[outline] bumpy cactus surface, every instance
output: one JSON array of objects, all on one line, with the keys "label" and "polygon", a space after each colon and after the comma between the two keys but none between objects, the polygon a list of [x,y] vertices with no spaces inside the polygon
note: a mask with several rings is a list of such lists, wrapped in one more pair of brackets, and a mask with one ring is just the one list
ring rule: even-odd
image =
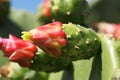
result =
[{"label": "bumpy cactus surface", "polygon": [[[99,38],[95,33],[95,32],[89,29],[87,29],[79,25],[76,25],[71,23],[67,24],[63,24],[59,22],[55,22],[45,25],[39,27],[29,31],[30,32],[23,32],[23,36],[22,36],[24,40],[31,40],[40,48],[44,51],[50,56],[51,56],[51,60],[47,60],[49,59],[49,57],[45,59],[47,61],[46,64],[48,64],[48,67],[52,65],[53,63],[54,67],[58,65],[57,69],[59,70],[59,67],[61,67],[60,69],[64,68],[60,65],[67,66],[72,61],[82,59],[88,59],[97,54],[100,47],[100,43]],[[40,66],[44,64],[43,62],[41,65],[39,65],[38,62],[42,62],[43,61],[39,61],[42,55],[44,54],[45,57],[47,57],[47,54],[46,56],[44,52],[43,54],[40,53],[38,57],[36,56],[33,60],[33,62],[31,66],[33,66],[37,69],[39,69]],[[44,69],[48,69],[50,68],[46,68]],[[44,59],[44,57],[42,58]],[[53,60],[52,58],[53,56]],[[56,70],[55,68],[54,70]]]},{"label": "bumpy cactus surface", "polygon": [[[34,43],[44,50],[48,55],[52,55],[57,57],[59,54],[59,57],[61,53],[64,55],[69,55],[70,58],[71,56],[73,60],[76,59],[86,59],[84,58],[88,59],[92,56],[96,54],[100,46],[100,42],[98,37],[95,33],[95,32],[90,29],[83,28],[82,26],[73,24],[71,23],[67,24],[63,24],[59,22],[55,22],[45,25],[39,27],[35,29],[29,31],[28,34],[26,31],[25,33],[23,32],[24,35],[23,36],[22,35],[23,39],[28,39],[33,41],[33,43]],[[87,48],[87,50],[83,50],[85,49]],[[94,51],[93,49],[94,47]]]},{"label": "bumpy cactus surface", "polygon": [[[114,24],[103,22],[99,24],[99,22],[95,23],[90,23],[94,28],[99,26],[98,31],[96,28],[96,32],[90,28],[85,28],[89,25],[84,26],[89,9],[88,5],[86,0],[44,0],[41,6],[39,7],[40,9],[37,14],[32,14],[29,12],[21,11],[10,8],[10,12],[8,16],[9,8],[9,0],[0,0],[0,80],[119,80],[120,78],[120,29],[119,24],[113,23]],[[22,39],[20,37],[22,31]],[[10,61],[16,62],[12,64]],[[39,21],[36,20],[39,19]],[[89,16],[92,17],[94,16]]]},{"label": "bumpy cactus surface", "polygon": [[84,25],[85,24],[85,20],[89,12],[88,13],[89,9],[88,11],[89,8],[87,3],[86,0],[44,0],[42,7],[41,5],[38,13],[37,15],[39,16],[37,16],[39,20],[39,22],[43,22],[43,24],[49,23],[53,21],[60,21],[64,23],[72,22],[72,23]]}]

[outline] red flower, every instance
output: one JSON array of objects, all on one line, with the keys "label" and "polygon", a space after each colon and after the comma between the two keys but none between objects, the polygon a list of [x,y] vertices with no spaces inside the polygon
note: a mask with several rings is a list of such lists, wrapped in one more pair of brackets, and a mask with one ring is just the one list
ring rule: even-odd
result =
[{"label": "red flower", "polygon": [[113,35],[116,40],[120,37],[120,24],[116,24],[114,25],[115,29]]},{"label": "red flower", "polygon": [[4,54],[4,56],[9,57],[10,60],[16,62],[18,62],[21,66],[25,67],[29,67],[30,65],[31,60],[34,56],[34,55],[37,50],[36,46],[31,43],[32,42],[26,41],[25,41],[14,36],[10,34],[9,37],[9,39],[5,38],[0,38],[0,48]]},{"label": "red flower", "polygon": [[44,12],[45,17],[46,16],[50,16],[50,0],[44,0],[43,2]]},{"label": "red flower", "polygon": [[110,34],[117,40],[119,38],[120,34],[120,24],[119,23],[115,24],[116,23],[112,23],[100,22],[102,23],[98,23],[98,27],[100,32],[106,34]]},{"label": "red flower", "polygon": [[61,52],[61,48],[66,45],[66,41],[65,37],[66,39],[66,34],[65,33],[62,29],[62,23],[60,22],[55,22],[45,25],[39,27],[34,29],[30,30],[31,40],[42,49],[48,54],[52,56],[56,57],[60,56]]}]

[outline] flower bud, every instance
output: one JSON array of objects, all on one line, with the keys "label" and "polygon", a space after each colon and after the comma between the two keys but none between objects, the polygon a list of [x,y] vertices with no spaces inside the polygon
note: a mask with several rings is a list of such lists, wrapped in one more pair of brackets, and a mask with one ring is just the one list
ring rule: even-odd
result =
[{"label": "flower bud", "polygon": [[10,60],[16,62],[18,62],[21,66],[25,67],[29,67],[30,65],[31,60],[34,56],[34,55],[37,50],[36,46],[29,41],[25,41],[14,36],[10,34],[9,36],[9,40],[8,38],[0,38],[0,48],[4,54],[4,56],[9,57]]}]

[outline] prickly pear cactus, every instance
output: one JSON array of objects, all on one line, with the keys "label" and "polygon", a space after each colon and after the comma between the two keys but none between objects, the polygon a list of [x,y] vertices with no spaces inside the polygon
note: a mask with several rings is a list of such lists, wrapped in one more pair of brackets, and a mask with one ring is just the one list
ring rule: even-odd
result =
[{"label": "prickly pear cactus", "polygon": [[[108,26],[100,33],[96,31],[96,32],[90,28],[86,28],[85,24],[86,18],[89,12],[89,8],[86,0],[43,0],[42,5],[38,8],[40,9],[36,15],[27,12],[11,9],[8,16],[9,8],[9,0],[0,0],[0,51],[0,80],[120,80],[120,45],[119,30],[120,32],[119,24],[115,24],[110,27]],[[113,35],[112,37],[105,34]],[[20,37],[22,31],[22,39]],[[90,25],[97,25],[94,23]],[[16,62],[14,63],[9,62],[9,61]],[[39,21],[36,20],[39,19]]]},{"label": "prickly pear cactus", "polygon": [[[67,43],[65,47],[63,49],[63,53],[66,54],[68,53],[69,57],[72,57],[72,60],[84,59],[88,59],[90,58],[97,53],[98,53],[98,51],[100,47],[100,41],[98,37],[94,31],[93,30],[84,28],[83,26],[77,25],[70,23],[68,24],[63,24],[63,30],[65,31],[67,38]],[[71,31],[72,29],[72,33]]]},{"label": "prickly pear cactus", "polygon": [[44,0],[42,7],[41,5],[40,8],[37,15],[38,15],[39,22],[43,22],[43,24],[44,24],[54,21],[60,21],[64,23],[72,22],[73,23],[78,24],[85,25],[85,19],[86,19],[89,12],[89,8],[87,3],[86,0]]},{"label": "prickly pear cactus", "polygon": [[[70,24],[63,24],[60,22],[53,22],[39,27],[31,30],[27,32],[23,32],[23,40],[16,37],[10,34],[9,37],[10,38],[0,38],[0,48],[4,54],[4,56],[9,58],[9,60],[16,62],[20,65],[24,67],[27,67],[36,70],[50,72],[54,72],[62,70],[69,66],[69,64],[73,61],[83,59],[88,59],[97,54],[100,47],[100,43],[99,38],[95,33],[95,32],[89,29],[82,27],[82,26],[69,23]],[[42,52],[37,52],[37,50],[36,46],[37,46],[43,50]],[[87,48],[87,50],[83,50],[86,48]],[[72,31],[72,32],[70,31],[71,29]],[[95,50],[92,49],[94,48]]]},{"label": "prickly pear cactus", "polygon": [[[64,66],[68,66],[72,60],[73,61],[83,59],[88,59],[97,54],[100,47],[100,43],[99,38],[95,33],[93,30],[87,29],[79,25],[76,25],[71,23],[67,24],[63,24],[59,22],[55,22],[45,25],[39,27],[29,31],[30,32],[23,32],[23,36],[22,36],[24,40],[31,40],[40,48],[44,51],[46,52],[46,56],[45,53],[41,54],[41,52],[37,58],[37,54],[33,60],[33,63],[31,64],[31,68],[36,68],[38,70],[43,70],[45,69],[45,72],[48,69],[48,72],[51,66],[56,67],[56,69],[54,68],[52,69],[58,71],[66,67]],[[44,63],[42,63],[41,66],[39,62],[43,62],[46,61],[44,65]],[[43,69],[42,68],[42,64],[43,65],[49,68],[47,68],[43,67]],[[48,55],[52,57],[49,58],[49,56],[47,59],[47,56]],[[44,58],[42,59],[45,61],[42,61],[41,56]],[[44,55],[44,57],[42,56],[43,55]],[[71,31],[72,29],[72,33]],[[86,49],[87,47],[87,51]],[[94,47],[94,51],[93,49]]]},{"label": "prickly pear cactus", "polygon": [[[69,55],[69,58],[70,56],[72,60],[83,59],[88,59],[97,53],[98,50],[100,46],[100,42],[98,37],[93,30],[84,28],[82,26],[73,24],[71,23],[67,24],[63,24],[59,22],[54,22],[52,23],[38,27],[38,28],[31,30],[28,32],[23,32],[23,39],[27,40],[31,40],[37,45],[41,48],[49,55],[56,56],[56,57],[60,56],[61,52],[62,54],[63,55]],[[87,48],[87,50],[83,50],[85,49]],[[53,47],[54,49],[50,48]],[[60,31],[59,29],[60,27]],[[72,29],[72,33],[71,31]],[[55,49],[54,47],[55,45]],[[94,47],[94,51],[93,49]],[[49,40],[50,39],[52,40]]]}]

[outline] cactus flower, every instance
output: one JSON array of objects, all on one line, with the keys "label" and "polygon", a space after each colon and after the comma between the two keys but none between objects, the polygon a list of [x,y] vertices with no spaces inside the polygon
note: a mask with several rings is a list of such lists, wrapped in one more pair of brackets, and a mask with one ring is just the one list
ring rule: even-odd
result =
[{"label": "cactus flower", "polygon": [[32,42],[34,43],[46,53],[51,56],[57,57],[57,58],[64,55],[65,56],[66,54],[66,58],[68,57],[72,60],[84,59],[88,59],[97,53],[100,47],[100,40],[99,38],[94,31],[83,27],[79,25],[76,25],[71,23],[67,24],[63,24],[60,22],[52,22],[54,23],[45,24],[47,25],[40,26],[27,32],[23,32],[23,39],[30,40],[34,41]]},{"label": "cactus flower", "polygon": [[[30,36],[32,36],[28,38],[31,38],[32,41],[47,53],[48,55],[56,57],[60,56],[61,52],[61,48],[66,45],[66,38],[65,40],[66,36],[66,35],[62,29],[62,23],[60,22],[56,22],[52,23],[45,25],[39,27],[34,29],[30,30]],[[27,32],[26,33],[22,32],[25,34],[24,37],[25,35],[29,36]]]},{"label": "cactus flower", "polygon": [[113,37],[117,40],[119,38],[120,34],[120,24],[118,22],[117,24],[113,23],[101,22],[100,23],[99,22],[97,26],[98,28],[100,33],[109,34],[111,38],[112,37]]},{"label": "cactus flower", "polygon": [[44,11],[44,15],[49,17],[50,15],[50,0],[44,0],[43,3]]},{"label": "cactus flower", "polygon": [[113,34],[115,39],[117,40],[120,36],[120,24],[115,24],[114,28],[115,26],[115,30]]},{"label": "cactus flower", "polygon": [[0,38],[0,50],[2,50],[2,53],[3,51],[5,57],[9,57],[10,60],[16,62],[18,62],[21,66],[25,67],[29,67],[30,65],[31,60],[34,56],[34,55],[37,50],[36,46],[29,41],[25,41],[14,36],[10,34],[9,36],[9,40],[8,38]]}]

